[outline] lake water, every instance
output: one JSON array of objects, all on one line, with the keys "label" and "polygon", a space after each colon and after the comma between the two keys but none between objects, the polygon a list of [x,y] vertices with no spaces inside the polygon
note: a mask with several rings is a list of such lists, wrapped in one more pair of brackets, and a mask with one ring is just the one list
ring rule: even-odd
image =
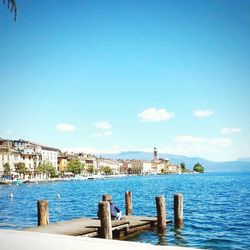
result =
[{"label": "lake water", "polygon": [[[167,220],[173,220],[173,195],[178,192],[183,193],[184,199],[184,223],[183,227],[179,229],[175,229],[173,224],[169,224],[165,235],[160,235],[155,231],[149,231],[133,236],[129,240],[144,242],[148,242],[154,244],[187,246],[208,249],[250,249],[250,173],[214,173],[212,174],[188,175],[173,175],[126,177],[113,179],[44,183],[40,184],[4,185],[0,185],[0,228],[13,229],[22,229],[22,228],[36,225],[37,221],[36,200],[45,199],[49,200],[50,222],[65,220],[87,216],[96,216],[97,210],[97,205],[101,195],[105,193],[112,194],[114,202],[124,211],[124,192],[130,190],[133,192],[133,214],[155,216],[156,214],[155,201],[155,196],[160,195],[165,195],[167,208]],[[10,192],[14,194],[14,198],[9,197]],[[59,192],[61,198],[56,197]]]}]

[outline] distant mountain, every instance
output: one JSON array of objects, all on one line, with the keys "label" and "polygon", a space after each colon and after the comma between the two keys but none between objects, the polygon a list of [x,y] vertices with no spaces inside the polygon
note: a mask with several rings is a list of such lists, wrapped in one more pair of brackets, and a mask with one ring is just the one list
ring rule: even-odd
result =
[{"label": "distant mountain", "polygon": [[239,161],[246,162],[250,162],[250,157],[246,158],[241,158],[237,160]]},{"label": "distant mountain", "polygon": [[[203,158],[197,157],[190,157],[178,155],[170,154],[158,154],[158,158],[161,158],[168,159],[173,163],[179,164],[183,162],[185,163],[186,167],[187,168],[191,170],[192,170],[194,165],[198,162],[204,166],[206,172],[250,172],[250,158],[246,158],[235,161],[220,162],[210,161]],[[106,154],[102,156],[106,158],[119,159],[125,160],[126,159],[148,160],[152,160],[153,154],[148,152],[138,151],[125,151],[117,154]]]}]

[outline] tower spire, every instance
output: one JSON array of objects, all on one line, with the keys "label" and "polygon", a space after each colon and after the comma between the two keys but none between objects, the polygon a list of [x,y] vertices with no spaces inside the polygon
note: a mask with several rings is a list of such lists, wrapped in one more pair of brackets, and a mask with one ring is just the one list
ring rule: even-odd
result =
[{"label": "tower spire", "polygon": [[158,148],[154,147],[154,160],[155,162],[158,158],[158,154],[157,149]]}]

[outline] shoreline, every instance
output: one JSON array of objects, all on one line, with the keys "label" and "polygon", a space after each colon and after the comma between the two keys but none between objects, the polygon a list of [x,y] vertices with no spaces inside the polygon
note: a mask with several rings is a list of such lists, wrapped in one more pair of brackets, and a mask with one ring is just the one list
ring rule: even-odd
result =
[{"label": "shoreline", "polygon": [[22,179],[6,180],[0,179],[0,185],[11,185],[28,184],[32,184],[47,183],[54,182],[73,181],[82,181],[93,180],[112,179],[117,178],[132,177],[139,176],[137,177],[144,176],[153,176],[176,175],[199,174],[197,173],[193,173],[189,172],[191,173],[186,173],[178,174],[174,173],[164,174],[150,174],[146,175],[130,174],[107,175],[96,175],[84,176],[80,176],[61,178],[63,177],[56,178],[52,178],[42,179],[38,178],[28,179]]},{"label": "shoreline", "polygon": [[79,181],[94,180],[120,178],[126,177],[129,175],[122,174],[120,175],[115,175],[103,176],[96,175],[90,176],[84,177],[86,176],[76,177],[57,178],[52,178],[42,179],[38,178],[28,179],[7,180],[0,180],[0,184],[3,185],[13,185],[26,184],[30,184],[47,183],[52,182],[71,181]]}]

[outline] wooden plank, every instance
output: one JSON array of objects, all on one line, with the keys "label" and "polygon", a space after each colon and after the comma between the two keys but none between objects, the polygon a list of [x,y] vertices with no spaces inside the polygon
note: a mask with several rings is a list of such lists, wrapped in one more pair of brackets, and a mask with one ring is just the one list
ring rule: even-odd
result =
[{"label": "wooden plank", "polygon": [[140,225],[136,226],[138,227],[129,228],[127,232],[127,234],[130,234],[135,233],[141,231],[149,230],[151,227],[151,225],[149,224],[145,224],[143,225],[138,226]]},{"label": "wooden plank", "polygon": [[[119,220],[121,221],[115,220],[113,221],[112,222],[112,230],[117,230],[119,228],[124,228],[128,227],[130,222],[129,221]],[[87,228],[98,228],[98,229],[102,226],[98,225],[95,225],[97,226],[87,226]]]},{"label": "wooden plank", "polygon": [[129,228],[129,224],[121,224],[123,225],[119,225],[115,227],[112,227],[112,231],[119,230],[128,229]]},{"label": "wooden plank", "polygon": [[28,231],[41,232],[47,233],[58,234],[68,235],[72,235],[76,236],[77,235],[82,235],[96,232],[99,230],[96,228],[100,227],[100,221],[95,219],[87,218],[82,218],[80,219],[76,219],[69,221],[64,221],[58,222],[44,226],[28,228],[24,230]]},{"label": "wooden plank", "polygon": [[[40,232],[57,234],[70,235],[76,236],[77,235],[82,235],[96,233],[101,226],[99,220],[90,218],[82,218],[78,219],[74,219],[69,221],[63,221],[50,224],[45,226],[35,227],[25,229],[25,231],[29,231]],[[129,221],[112,221],[112,229],[113,227],[115,231],[117,229],[116,228],[128,225]]]},{"label": "wooden plank", "polygon": [[126,221],[129,221],[130,223],[129,229],[130,228],[138,227],[140,226],[147,225],[152,223],[157,222],[157,218],[155,217],[139,216],[125,216]]},{"label": "wooden plank", "polygon": [[[101,226],[100,224],[100,220],[95,218],[78,218],[80,219],[75,219],[68,221],[62,221],[54,223],[44,226],[34,227],[25,229],[26,231],[30,231],[47,233],[67,235],[78,236],[86,236],[93,237],[97,236]],[[122,231],[126,234],[143,230],[149,229],[157,224],[157,217],[139,216],[125,216],[125,220],[112,220],[112,231],[114,232]],[[167,221],[168,223],[172,221]]]}]

